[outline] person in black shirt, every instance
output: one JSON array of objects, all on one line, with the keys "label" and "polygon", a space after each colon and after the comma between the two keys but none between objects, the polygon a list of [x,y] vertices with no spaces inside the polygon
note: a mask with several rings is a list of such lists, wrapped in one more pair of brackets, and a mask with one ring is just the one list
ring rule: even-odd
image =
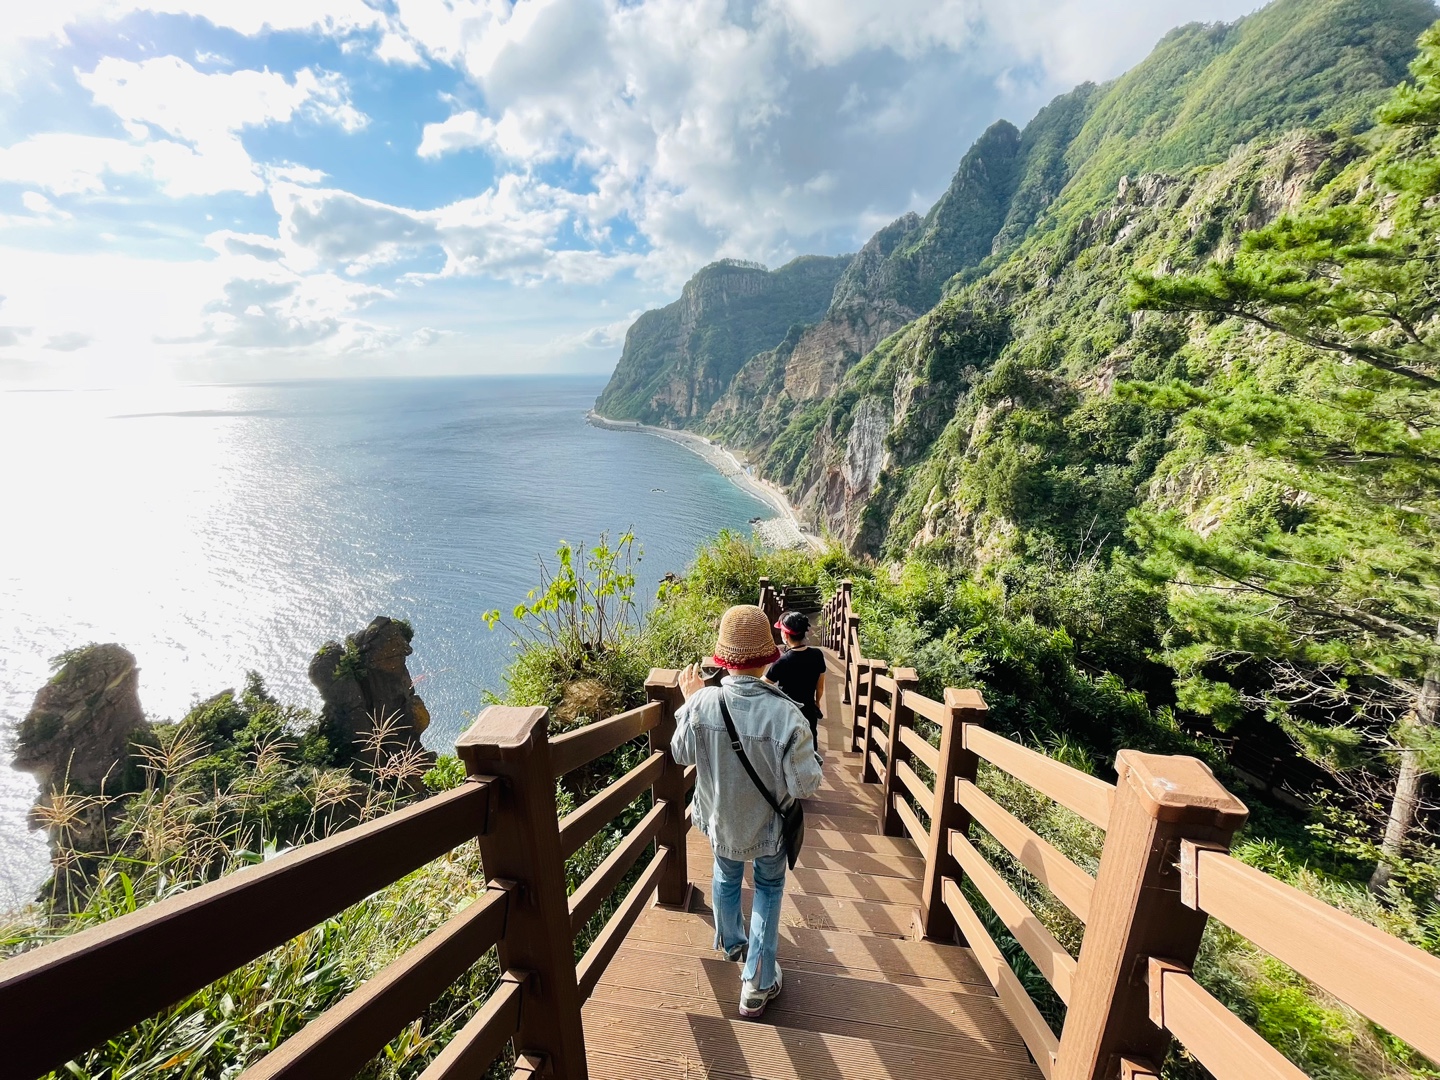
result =
[{"label": "person in black shirt", "polygon": [[788,696],[797,702],[809,723],[818,748],[818,722],[823,717],[818,702],[822,700],[826,667],[824,654],[820,650],[809,647],[805,640],[809,627],[809,620],[801,612],[786,612],[775,625],[781,633],[785,649],[780,659],[770,666],[765,679],[775,684]]}]

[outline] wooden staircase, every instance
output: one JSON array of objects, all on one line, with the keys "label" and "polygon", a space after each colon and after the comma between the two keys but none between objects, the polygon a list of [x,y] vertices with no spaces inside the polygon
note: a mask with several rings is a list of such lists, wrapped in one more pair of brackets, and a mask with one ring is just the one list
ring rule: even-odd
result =
[{"label": "wooden staircase", "polygon": [[709,900],[712,859],[707,839],[692,829],[686,845],[693,889],[686,910],[651,907],[636,923],[583,1009],[589,1074],[595,1080],[657,1080],[674,1077],[896,1080],[903,1078],[1027,1080],[1041,1076],[970,949],[916,941],[916,915],[926,863],[910,839],[879,835],[880,790],[860,782],[861,756],[848,750],[849,707],[840,705],[841,668],[830,654],[821,744],[825,760],[823,788],[807,804],[807,840],[797,867],[787,876],[778,956],[786,977],[784,991],[758,1022],[739,1019],[740,968],[716,952]]}]

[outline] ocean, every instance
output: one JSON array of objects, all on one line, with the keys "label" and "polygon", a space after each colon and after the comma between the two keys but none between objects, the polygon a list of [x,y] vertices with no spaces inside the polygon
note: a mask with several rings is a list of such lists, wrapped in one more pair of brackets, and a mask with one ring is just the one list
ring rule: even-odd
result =
[{"label": "ocean", "polygon": [[[581,543],[634,528],[642,550],[640,595],[648,600],[666,571],[682,571],[701,540],[774,512],[680,445],[638,433],[600,430],[584,419],[604,380],[590,377],[337,380],[133,390],[0,393],[0,498],[7,524],[0,532],[0,743],[8,739],[50,673],[49,658],[85,642],[119,641],[139,659],[141,704],[153,719],[178,719],[194,701],[240,684],[247,669],[257,670],[280,700],[319,707],[305,672],[319,645],[358,630],[378,613],[407,618],[415,629],[410,669],[433,718],[425,742],[445,750],[479,709],[484,690],[499,690],[513,639],[481,622],[486,609],[510,610],[537,581],[537,558],[552,557],[560,540]],[[37,786],[0,752],[0,911],[26,900],[45,878],[49,863],[43,836],[24,825]]]}]

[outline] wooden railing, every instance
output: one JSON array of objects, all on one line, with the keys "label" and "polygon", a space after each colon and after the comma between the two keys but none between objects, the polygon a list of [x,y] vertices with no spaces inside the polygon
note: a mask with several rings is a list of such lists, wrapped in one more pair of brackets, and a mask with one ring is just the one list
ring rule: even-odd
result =
[{"label": "wooden railing", "polygon": [[[850,582],[844,582],[823,606],[824,643],[843,661],[845,698],[854,708],[852,749],[862,754],[864,780],[883,785],[881,824],[886,835],[909,836],[925,857],[926,874],[917,916],[917,934],[936,941],[962,941],[970,947],[1047,1080],[1157,1077],[1173,1036],[1219,1080],[1300,1080],[1304,1074],[1196,982],[1191,970],[1208,917],[1215,918],[1420,1052],[1440,1062],[1440,960],[1231,857],[1226,849],[1249,812],[1197,759],[1121,751],[1116,761],[1117,783],[1109,784],[987,730],[985,700],[974,690],[946,689],[942,704],[917,693],[914,672],[863,655]],[[1098,871],[1093,877],[980,789],[976,779],[981,758],[1105,832]],[[1085,926],[1078,958],[1071,955],[985,858],[971,836],[972,825],[981,827]],[[1067,1007],[1063,1029],[1056,1033],[1036,1006],[966,895],[962,882],[981,897]]]},{"label": "wooden railing", "polygon": [[[245,1071],[241,1080],[354,1075],[491,948],[496,948],[502,977],[484,1004],[421,1075],[423,1080],[480,1076],[512,1042],[519,1076],[585,1077],[586,1067],[580,1008],[652,894],[665,904],[683,904],[687,891],[685,798],[694,774],[680,768],[668,752],[680,695],[675,671],[651,671],[647,705],[550,739],[544,708],[487,708],[455,745],[468,779],[457,788],[0,964],[0,1080],[26,1080],[55,1069],[468,841],[477,838],[487,882],[485,894]],[[558,821],[555,780],[641,736],[649,736],[646,759]],[[573,895],[566,894],[565,860],[647,793],[652,805]],[[573,939],[651,849],[644,869],[579,962],[575,963]]]}]

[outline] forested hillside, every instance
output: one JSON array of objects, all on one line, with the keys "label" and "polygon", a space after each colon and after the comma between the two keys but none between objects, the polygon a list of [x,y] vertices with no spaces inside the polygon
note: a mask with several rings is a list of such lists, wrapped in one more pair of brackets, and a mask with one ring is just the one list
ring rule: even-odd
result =
[{"label": "forested hillside", "polygon": [[[1423,894],[1440,880],[1435,846],[1417,841],[1427,817],[1427,776],[1440,768],[1440,561],[1431,553],[1440,511],[1436,344],[1440,35],[1423,35],[1438,14],[1430,0],[1279,0],[1233,25],[1187,25],[1168,34],[1142,64],[1109,85],[1082,87],[1054,101],[1021,131],[1001,120],[980,137],[929,214],[904,216],[873,236],[840,276],[826,312],[745,360],[705,412],[676,417],[634,398],[628,413],[714,434],[783,486],[812,525],[899,576],[920,566],[981,589],[995,619],[1026,620],[1059,634],[1085,669],[1114,676],[1175,725],[1229,747],[1258,746],[1272,761],[1293,749],[1309,760],[1305,784],[1267,778],[1261,786],[1319,809],[1311,824],[1367,866],[1379,891],[1398,873]],[[925,641],[899,639],[886,654],[912,662]],[[972,656],[971,638],[958,627],[945,655]],[[648,361],[679,375],[681,365],[650,352]],[[1036,715],[1051,724],[1064,703]]]}]

